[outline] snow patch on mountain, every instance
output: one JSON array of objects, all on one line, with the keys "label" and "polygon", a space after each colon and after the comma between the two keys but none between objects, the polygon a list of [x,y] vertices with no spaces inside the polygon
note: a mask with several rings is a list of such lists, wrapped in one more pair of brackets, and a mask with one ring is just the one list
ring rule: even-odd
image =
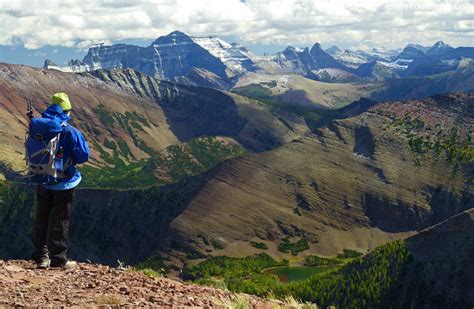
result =
[{"label": "snow patch on mountain", "polygon": [[212,85],[220,89],[230,87],[241,77],[255,72],[270,74],[294,74],[317,80],[333,82],[344,82],[362,79],[377,80],[412,74],[431,74],[433,65],[438,73],[456,67],[463,57],[474,59],[474,49],[465,47],[454,48],[440,41],[428,48],[417,44],[409,44],[403,49],[391,49],[375,48],[365,51],[342,50],[336,46],[323,50],[318,42],[311,47],[301,48],[290,46],[275,55],[259,56],[255,55],[242,46],[234,43],[231,44],[217,37],[191,37],[180,31],[175,31],[167,35],[157,38],[153,43],[146,47],[124,44],[106,45],[100,44],[91,47],[83,60],[73,60],[63,67],[57,65],[51,61],[45,61],[44,67],[72,73],[99,70],[97,69],[131,68],[151,76],[172,81],[178,80],[183,83],[208,87]]},{"label": "snow patch on mountain", "polygon": [[227,70],[235,74],[241,74],[250,71],[254,71],[254,59],[257,57],[243,47],[237,44],[230,44],[218,38],[214,37],[191,37],[192,41],[199,45],[210,53],[217,58],[218,58],[227,66]]},{"label": "snow patch on mountain", "polygon": [[340,61],[341,62],[345,65],[352,68],[357,68],[360,64],[368,62],[367,59],[356,53],[347,49],[337,55],[333,55],[335,59]]}]

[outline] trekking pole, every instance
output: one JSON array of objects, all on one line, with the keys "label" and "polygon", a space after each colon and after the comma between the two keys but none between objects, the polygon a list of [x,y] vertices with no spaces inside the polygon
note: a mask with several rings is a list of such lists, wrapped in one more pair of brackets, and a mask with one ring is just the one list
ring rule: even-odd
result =
[{"label": "trekking pole", "polygon": [[28,156],[27,145],[27,141],[29,134],[29,129],[30,123],[33,117],[33,110],[31,98],[30,100],[28,97],[27,102],[27,113],[26,111],[27,122],[25,135],[24,146],[24,159],[27,165],[28,165]]},{"label": "trekking pole", "polygon": [[28,123],[29,123],[33,117],[33,110],[32,103],[31,99],[27,99],[27,114],[26,112]]}]

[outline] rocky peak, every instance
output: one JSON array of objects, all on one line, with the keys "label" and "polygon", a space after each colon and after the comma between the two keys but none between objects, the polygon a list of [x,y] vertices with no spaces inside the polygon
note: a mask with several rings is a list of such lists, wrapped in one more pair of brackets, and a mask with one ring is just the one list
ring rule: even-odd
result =
[{"label": "rocky peak", "polygon": [[368,60],[355,52],[348,49],[343,50],[345,51],[341,51],[338,55],[334,55],[333,57],[340,62],[345,65],[351,68],[355,69],[359,67],[360,65],[368,62]]},{"label": "rocky peak", "polygon": [[316,42],[318,43],[315,43],[311,49],[311,53],[313,54],[313,52],[320,52],[318,51],[325,53],[322,49],[320,43]]},{"label": "rocky peak", "polygon": [[156,39],[152,44],[153,45],[171,44],[178,43],[191,43],[193,42],[191,38],[192,37],[190,37],[184,33],[179,31],[175,31],[165,36],[162,36]]},{"label": "rocky peak", "polygon": [[342,50],[338,47],[335,45],[331,46],[330,48],[326,49],[326,52],[334,56],[334,55],[338,55],[342,53]]},{"label": "rocky peak", "polygon": [[293,53],[297,51],[297,48],[293,46],[289,45],[283,52],[284,53],[289,52]]},{"label": "rocky peak", "polygon": [[[151,76],[173,81],[177,78],[182,78],[195,69],[207,71],[223,79],[230,78],[243,73],[255,71],[254,55],[243,47],[237,44],[232,45],[216,37],[192,37],[180,31],[174,31],[167,35],[159,37],[147,47],[143,47],[126,44],[116,44],[109,46],[103,44],[92,46],[82,61],[69,62],[67,67],[59,67],[49,62],[45,64],[45,68],[50,68],[68,72],[78,72],[93,71],[98,69],[131,68]],[[202,86],[210,86],[206,84]]]},{"label": "rocky peak", "polygon": [[309,56],[310,52],[310,51],[308,47],[305,47],[301,52],[301,53],[306,54],[308,54]]},{"label": "rocky peak", "polygon": [[336,68],[346,70],[350,72],[352,70],[339,62],[334,58],[330,55],[324,51],[319,43],[315,43],[312,48],[311,47],[310,53],[314,60],[317,67],[320,68]]},{"label": "rocky peak", "polygon": [[286,49],[281,52],[285,59],[289,60],[298,59],[299,57],[298,55],[299,49],[296,49],[298,48],[292,46],[288,46]]},{"label": "rocky peak", "polygon": [[426,51],[426,54],[431,55],[438,55],[455,49],[442,41],[438,41],[430,48]]},{"label": "rocky peak", "polygon": [[442,41],[437,41],[433,46],[433,47],[440,48],[444,47],[448,46],[450,46],[446,44]]}]

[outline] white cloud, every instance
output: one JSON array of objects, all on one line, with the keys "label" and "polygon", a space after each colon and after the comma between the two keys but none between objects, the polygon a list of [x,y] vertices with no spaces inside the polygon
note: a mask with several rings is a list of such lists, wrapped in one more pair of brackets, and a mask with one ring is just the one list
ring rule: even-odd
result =
[{"label": "white cloud", "polygon": [[76,46],[83,49],[89,43],[137,38],[151,40],[175,30],[180,30],[191,35],[219,35],[234,36],[242,43],[273,43],[303,46],[311,45],[317,41],[328,43],[343,43],[354,46],[371,46],[400,47],[410,42],[431,44],[438,40],[443,40],[453,45],[470,45],[474,38],[474,4],[472,0],[325,0],[162,0],[97,0],[75,1],[46,0],[42,1],[0,0],[0,44],[11,45],[20,41],[28,48],[36,48],[46,45]]}]

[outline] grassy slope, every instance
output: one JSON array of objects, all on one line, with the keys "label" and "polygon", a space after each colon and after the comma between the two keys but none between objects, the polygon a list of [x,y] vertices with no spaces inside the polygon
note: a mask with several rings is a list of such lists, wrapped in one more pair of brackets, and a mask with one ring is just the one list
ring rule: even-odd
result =
[{"label": "grassy slope", "polygon": [[102,162],[98,148],[94,146],[94,142],[102,146],[107,139],[122,140],[130,150],[129,156],[137,159],[148,158],[147,148],[157,151],[177,142],[177,138],[169,128],[164,114],[160,107],[148,99],[135,96],[112,85],[108,85],[95,78],[60,72],[52,70],[43,70],[24,66],[0,64],[0,130],[0,143],[2,147],[2,161],[11,165],[16,170],[24,168],[23,155],[23,145],[26,122],[24,115],[26,111],[26,99],[32,99],[36,117],[48,106],[48,101],[51,94],[59,90],[68,93],[74,105],[73,119],[72,124],[83,132],[92,147],[92,158],[95,163]]},{"label": "grassy slope", "polygon": [[178,182],[186,177],[193,176],[208,170],[225,160],[234,157],[245,154],[245,150],[232,140],[227,138],[201,137],[182,144],[169,146],[159,153],[153,154],[151,158],[137,162],[127,164],[121,160],[116,151],[113,158],[106,158],[113,166],[94,167],[90,166],[83,167],[84,181],[81,185],[83,187],[92,187],[126,189],[136,188],[174,183]]},{"label": "grassy slope", "polygon": [[311,80],[301,76],[295,75],[284,76],[260,75],[254,79],[247,77],[242,81],[238,83],[232,91],[236,93],[242,94],[250,97],[262,99],[269,99],[290,105],[312,107],[321,109],[342,107],[362,97],[367,97],[380,86],[379,85],[371,84],[343,83],[328,83]]},{"label": "grassy slope", "polygon": [[[463,176],[464,172],[452,175],[450,166],[442,159],[426,159],[421,168],[415,165],[415,155],[410,148],[408,137],[396,132],[396,126],[391,126],[390,118],[374,110],[353,118],[336,121],[328,127],[316,130],[316,135],[298,139],[272,151],[230,160],[217,169],[216,174],[193,200],[186,210],[172,223],[173,239],[186,243],[200,251],[235,256],[243,256],[257,252],[250,242],[264,242],[274,257],[289,257],[276,249],[285,236],[294,236],[296,241],[302,237],[308,239],[310,248],[298,256],[317,253],[329,256],[345,248],[356,249],[363,252],[385,242],[412,232],[464,208],[473,189],[466,186],[467,175]],[[223,249],[218,250],[204,243],[197,235],[203,235],[210,239],[217,239],[225,245]],[[245,215],[250,209],[253,216]]]},{"label": "grassy slope", "polygon": [[275,109],[271,106],[260,101],[233,93],[227,93],[233,99],[237,106],[240,116],[247,121],[235,138],[248,149],[258,152],[266,150],[270,150],[278,147],[290,141],[300,137],[308,133],[309,129],[305,121],[300,115],[281,109]]}]

